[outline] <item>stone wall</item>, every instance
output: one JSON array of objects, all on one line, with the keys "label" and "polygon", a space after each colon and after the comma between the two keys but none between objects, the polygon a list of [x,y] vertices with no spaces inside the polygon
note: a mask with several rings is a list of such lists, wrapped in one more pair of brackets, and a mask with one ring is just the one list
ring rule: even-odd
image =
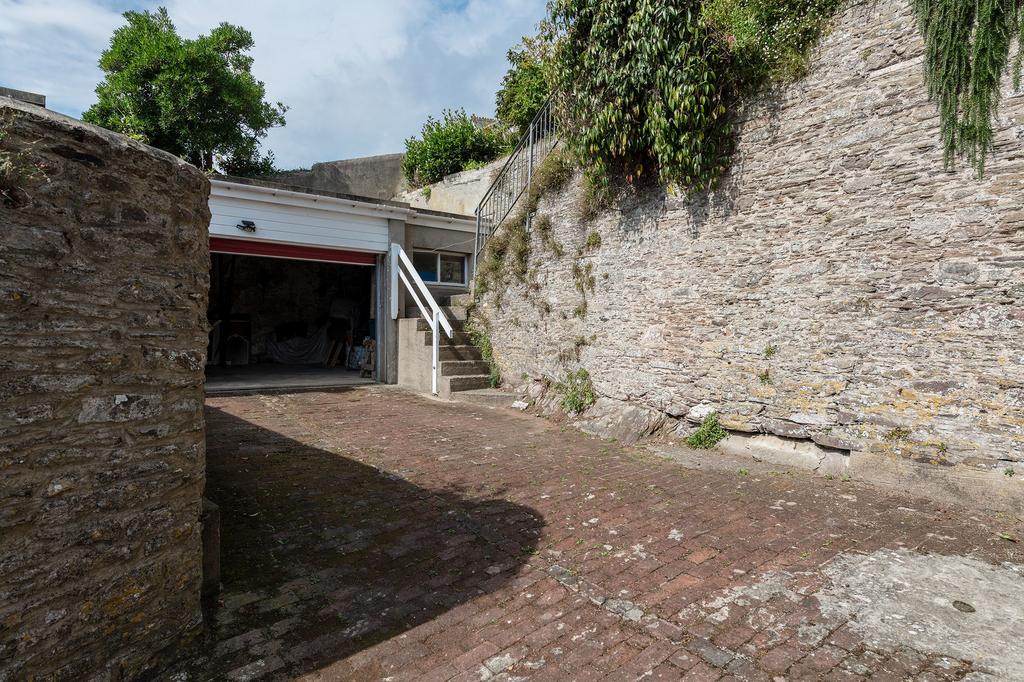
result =
[{"label": "stone wall", "polygon": [[10,158],[41,170],[18,178],[10,200],[0,205],[0,539],[0,680],[49,679],[133,679],[159,666],[200,623],[201,550],[199,521],[204,474],[203,370],[206,338],[208,183],[202,173],[178,159],[120,136],[38,108],[0,97],[1,150]]},{"label": "stone wall", "polygon": [[[1021,505],[1024,488],[1024,180],[1024,95],[1007,87],[1000,113],[995,153],[982,180],[969,170],[944,171],[937,114],[923,83],[922,45],[908,3],[885,0],[849,8],[822,44],[807,77],[743,111],[738,151],[730,174],[713,197],[693,200],[656,190],[625,196],[591,223],[579,219],[579,177],[566,190],[544,197],[538,213],[549,216],[566,255],[557,258],[534,235],[528,287],[521,284],[504,293],[501,307],[490,293],[479,310],[491,320],[493,344],[505,378],[531,385],[534,396],[543,377],[556,381],[578,365],[590,371],[600,400],[583,424],[604,434],[632,437],[661,429],[688,431],[703,415],[717,410],[725,427],[741,433],[764,433],[811,442],[840,453],[851,476],[901,485],[922,493],[1001,506]],[[592,266],[595,288],[584,297],[575,286]],[[602,237],[599,249],[583,245],[591,231]]]}]

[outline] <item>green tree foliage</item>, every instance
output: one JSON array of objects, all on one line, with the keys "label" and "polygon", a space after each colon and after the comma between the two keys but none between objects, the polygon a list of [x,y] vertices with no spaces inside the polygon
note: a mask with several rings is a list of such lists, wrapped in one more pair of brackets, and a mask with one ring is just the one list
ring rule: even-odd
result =
[{"label": "green tree foliage", "polygon": [[549,92],[545,68],[545,60],[541,47],[543,43],[535,38],[524,38],[520,45],[509,50],[507,56],[510,66],[496,95],[496,113],[499,121],[523,134],[546,100]]},{"label": "green tree foliage", "polygon": [[465,170],[468,166],[492,160],[508,151],[510,139],[506,131],[497,126],[477,126],[464,110],[444,110],[441,120],[429,117],[423,127],[420,138],[410,137],[405,141],[406,151],[402,164],[403,173],[410,182],[416,184],[429,184],[439,181],[447,175]]},{"label": "green tree foliage", "polygon": [[155,12],[125,12],[126,24],[115,31],[109,45],[98,62],[106,77],[95,89],[99,100],[82,115],[86,121],[123,133],[174,154],[205,171],[217,169],[231,174],[252,175],[273,172],[273,154],[260,155],[259,143],[270,128],[284,125],[285,105],[266,103],[264,84],[251,75],[252,57],[247,54],[254,44],[251,33],[240,27],[225,23],[194,39],[180,38],[165,8],[160,8]]},{"label": "green tree foliage", "polygon": [[713,185],[726,165],[732,145],[726,106],[727,96],[720,75],[726,67],[727,51],[701,20],[698,3],[653,2],[649,0],[551,0],[549,30],[555,39],[552,73],[556,102],[571,148],[596,178],[620,171],[630,180],[656,169],[662,179],[699,190]]},{"label": "green tree foliage", "polygon": [[913,4],[925,43],[926,75],[930,97],[938,104],[946,166],[950,167],[957,155],[965,157],[981,176],[984,172],[986,158],[992,149],[994,134],[992,125],[1000,97],[1000,82],[1007,71],[1012,72],[1015,88],[1020,89],[1023,50],[1018,46],[1016,58],[1011,59],[1011,45],[1024,34],[1024,2],[1020,0],[980,0],[969,2],[958,0],[914,0]]}]

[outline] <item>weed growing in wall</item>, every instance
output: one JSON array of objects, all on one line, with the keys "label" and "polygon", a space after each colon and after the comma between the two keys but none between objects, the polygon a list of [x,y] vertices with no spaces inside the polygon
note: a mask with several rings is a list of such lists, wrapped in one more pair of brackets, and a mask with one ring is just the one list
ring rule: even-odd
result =
[{"label": "weed growing in wall", "polygon": [[489,239],[477,271],[477,296],[494,290],[497,302],[500,307],[503,290],[510,278],[525,284],[528,276],[531,251],[530,235],[527,226],[528,217],[533,216],[532,227],[539,237],[544,248],[557,257],[564,255],[564,249],[554,236],[551,218],[543,214],[537,214],[540,198],[546,192],[560,189],[571,179],[574,169],[570,156],[561,149],[550,154],[539,166],[521,204],[495,231]]},{"label": "weed growing in wall", "polygon": [[555,386],[562,396],[560,404],[565,411],[571,414],[579,414],[594,404],[596,400],[591,378],[587,369],[580,368],[574,372],[568,373],[564,382]]},{"label": "weed growing in wall", "polygon": [[713,412],[704,418],[699,427],[684,440],[688,446],[697,449],[711,449],[728,436],[728,432],[720,426],[717,412]]},{"label": "weed growing in wall", "polygon": [[552,221],[549,215],[541,214],[536,216],[533,222],[533,227],[541,241],[543,247],[557,257],[564,255],[564,249],[561,244],[554,238]]},{"label": "weed growing in wall", "polygon": [[588,262],[583,264],[578,260],[573,262],[572,275],[574,284],[578,292],[585,297],[588,292],[593,292],[596,286],[596,280],[593,274],[593,264]]},{"label": "weed growing in wall", "polygon": [[488,330],[475,317],[471,317],[467,323],[466,329],[474,346],[478,348],[483,359],[488,363],[489,371],[489,385],[493,388],[497,388],[501,383],[500,371],[494,358],[493,347]]},{"label": "weed growing in wall", "polygon": [[9,136],[9,130],[13,122],[11,116],[0,120],[0,204],[7,207],[16,207],[28,199],[26,185],[47,180],[44,165],[33,160],[28,150],[10,151],[4,148],[4,144]]}]

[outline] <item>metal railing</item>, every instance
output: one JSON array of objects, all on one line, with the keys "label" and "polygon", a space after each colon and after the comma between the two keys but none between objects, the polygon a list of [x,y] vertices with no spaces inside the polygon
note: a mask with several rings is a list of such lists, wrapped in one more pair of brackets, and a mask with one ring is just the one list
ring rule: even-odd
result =
[{"label": "metal railing", "polygon": [[475,249],[474,254],[478,259],[488,240],[511,212],[532,182],[535,168],[547,157],[557,144],[555,119],[550,99],[544,103],[480,202],[475,212],[477,224]]},{"label": "metal railing", "polygon": [[438,395],[440,332],[442,328],[450,340],[453,335],[453,329],[437,302],[429,291],[403,248],[398,244],[391,244],[391,314],[393,321],[399,318],[399,295],[398,280],[402,282],[416,303],[423,317],[429,323],[432,334],[432,395]]}]

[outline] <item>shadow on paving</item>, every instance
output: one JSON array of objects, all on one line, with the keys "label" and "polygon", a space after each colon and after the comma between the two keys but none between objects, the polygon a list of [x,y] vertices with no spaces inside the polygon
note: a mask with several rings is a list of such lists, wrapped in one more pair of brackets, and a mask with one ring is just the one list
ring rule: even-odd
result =
[{"label": "shadow on paving", "polygon": [[217,409],[207,408],[208,449],[207,496],[221,508],[222,590],[216,603],[206,605],[206,633],[188,667],[201,678],[250,672],[271,677],[291,676],[320,668],[430,620],[460,604],[507,584],[534,550],[544,520],[535,510],[500,499],[471,498],[455,490],[428,490],[339,454],[312,447],[287,436],[289,425],[278,434]]}]

